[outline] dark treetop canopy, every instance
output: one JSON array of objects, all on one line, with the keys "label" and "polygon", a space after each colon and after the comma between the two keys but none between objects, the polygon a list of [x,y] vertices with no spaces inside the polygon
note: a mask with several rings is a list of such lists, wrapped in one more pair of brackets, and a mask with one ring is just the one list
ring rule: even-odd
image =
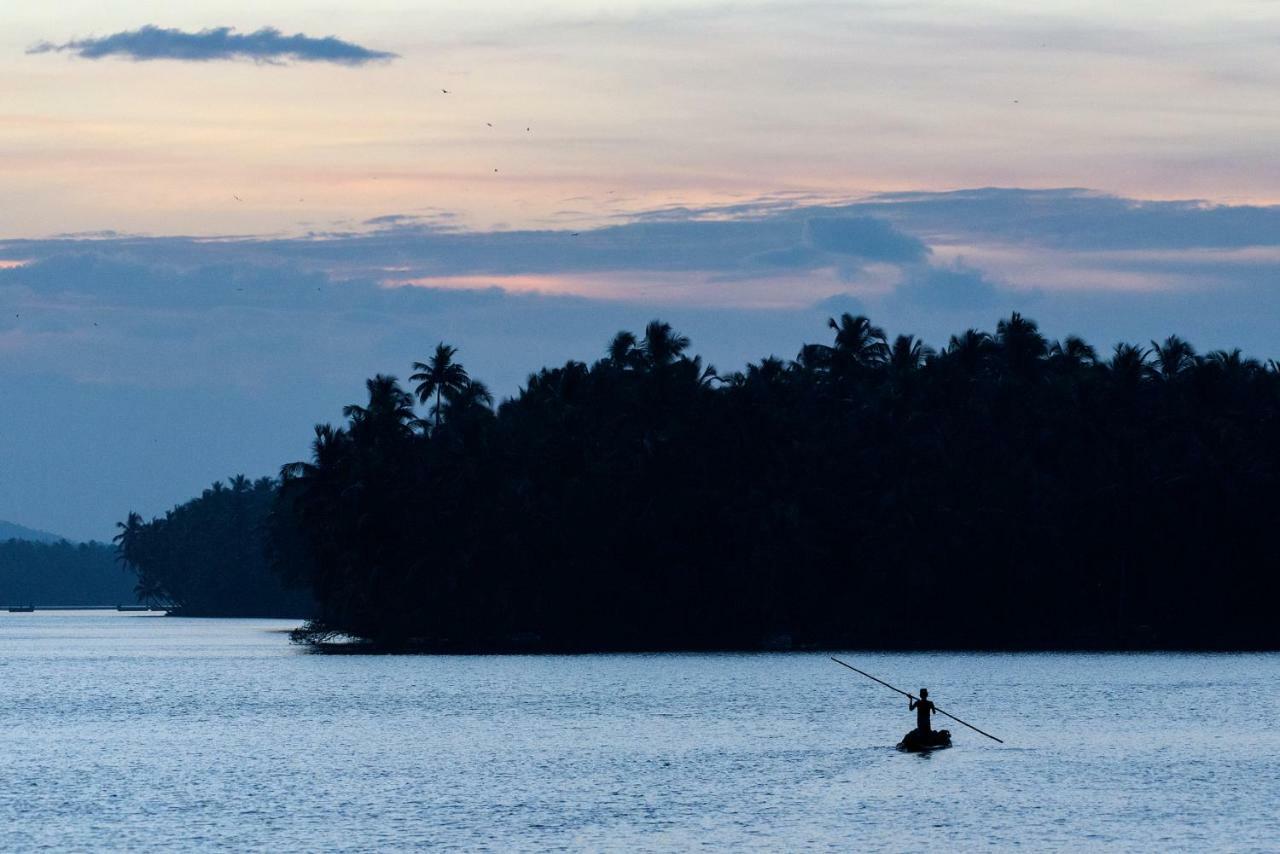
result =
[{"label": "dark treetop canopy", "polygon": [[656,321],[640,336],[619,332],[601,360],[541,370],[494,412],[488,391],[458,366],[456,350],[443,346],[414,369],[418,401],[389,375],[369,379],[367,403],[347,407],[345,427],[318,426],[310,460],[284,467],[269,528],[272,559],[285,577],[314,591],[318,610],[300,637],[317,642],[345,634],[389,647],[564,650],[753,647],[785,645],[1024,648],[1128,647],[1275,648],[1279,636],[1268,611],[1277,594],[1274,528],[1280,509],[1280,373],[1231,351],[1199,355],[1176,336],[1149,347],[1122,345],[1103,357],[1077,338],[1048,342],[1031,321],[1014,313],[989,334],[969,329],[936,353],[908,335],[889,339],[864,317],[832,319],[833,341],[803,346],[793,362],[769,357],[725,377],[686,354],[690,342]]}]

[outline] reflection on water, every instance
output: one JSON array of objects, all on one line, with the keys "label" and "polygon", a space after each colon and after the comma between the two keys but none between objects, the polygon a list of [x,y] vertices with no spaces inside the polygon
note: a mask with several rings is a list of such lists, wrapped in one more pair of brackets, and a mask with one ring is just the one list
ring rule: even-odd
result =
[{"label": "reflection on water", "polygon": [[846,653],[846,658],[903,688],[929,687],[937,703],[1005,739],[1004,747],[954,724],[955,748],[925,757],[898,753],[892,746],[914,724],[905,699],[830,662],[824,654],[441,657],[312,655],[288,645],[285,621],[160,619],[143,614],[0,614],[0,851],[40,848],[162,850],[206,848],[369,851],[433,846],[512,849],[685,849],[701,843],[715,848],[812,849],[979,847],[1273,850],[1280,835],[1280,738],[1269,724],[1280,686],[1280,655],[1027,655]]}]

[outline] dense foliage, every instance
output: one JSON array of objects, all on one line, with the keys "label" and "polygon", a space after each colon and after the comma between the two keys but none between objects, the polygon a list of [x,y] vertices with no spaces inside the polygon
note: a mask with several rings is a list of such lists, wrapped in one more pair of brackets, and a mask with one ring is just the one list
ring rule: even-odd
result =
[{"label": "dense foliage", "polygon": [[7,605],[93,605],[106,606],[132,603],[134,599],[132,575],[123,571],[117,562],[115,550],[108,545],[93,542],[76,544],[65,541],[51,543],[11,539],[0,542],[0,603]]},{"label": "dense foliage", "polygon": [[286,589],[279,575],[270,569],[264,550],[265,524],[275,498],[276,482],[268,477],[252,482],[242,476],[232,477],[227,485],[217,482],[197,498],[166,512],[165,516],[146,523],[137,513],[130,513],[116,538],[120,560],[137,574],[137,600],[147,603],[173,606],[173,613],[189,616],[306,616],[311,610],[310,597],[304,591]]},{"label": "dense foliage", "polygon": [[892,341],[863,317],[833,318],[834,343],[805,346],[793,362],[769,358],[725,378],[686,355],[688,341],[657,321],[640,337],[620,332],[601,361],[542,370],[498,410],[443,345],[413,376],[417,401],[433,405],[426,419],[416,417],[413,397],[388,375],[369,379],[367,404],[347,407],[345,427],[317,426],[311,461],[286,466],[273,528],[278,562],[314,589],[320,609],[302,636],[316,641],[343,634],[390,645],[417,643],[429,648],[593,649],[751,647],[772,643],[915,647],[1275,647],[1280,636],[1270,612],[1278,591],[1274,527],[1280,510],[1280,372],[1231,351],[1200,355],[1176,336],[1148,348],[1122,344],[1104,359],[1079,338],[1047,342],[1033,322],[1014,313],[991,334],[967,330],[937,354],[908,335]]}]

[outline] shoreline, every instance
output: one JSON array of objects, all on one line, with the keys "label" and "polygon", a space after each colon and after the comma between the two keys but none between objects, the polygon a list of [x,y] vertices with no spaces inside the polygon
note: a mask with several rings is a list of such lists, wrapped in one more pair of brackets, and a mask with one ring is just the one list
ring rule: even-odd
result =
[{"label": "shoreline", "polygon": [[1014,654],[1121,655],[1146,653],[1157,654],[1216,654],[1220,655],[1280,653],[1280,648],[1256,647],[1161,646],[1099,647],[1065,646],[935,647],[800,645],[784,648],[771,646],[528,646],[424,643],[404,644],[380,644],[362,641],[316,643],[294,639],[292,643],[305,651],[319,655],[411,655],[434,656],[556,656],[694,654],[772,654],[801,655],[850,653],[897,654]]}]

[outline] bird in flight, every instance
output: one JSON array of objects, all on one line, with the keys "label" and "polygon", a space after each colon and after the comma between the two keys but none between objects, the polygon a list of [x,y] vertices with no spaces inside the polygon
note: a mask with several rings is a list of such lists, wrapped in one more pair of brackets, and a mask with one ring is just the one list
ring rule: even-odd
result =
[{"label": "bird in flight", "polygon": [[441,89],[441,92],[444,94],[450,94],[448,89]]},{"label": "bird in flight", "polygon": [[570,234],[573,237],[578,237],[580,233],[576,232]]},{"label": "bird in flight", "polygon": [[493,127],[493,124],[489,122],[486,122],[486,125],[491,128]]},{"label": "bird in flight", "polygon": [[237,195],[233,195],[233,197],[236,201],[240,202],[244,201]]}]

